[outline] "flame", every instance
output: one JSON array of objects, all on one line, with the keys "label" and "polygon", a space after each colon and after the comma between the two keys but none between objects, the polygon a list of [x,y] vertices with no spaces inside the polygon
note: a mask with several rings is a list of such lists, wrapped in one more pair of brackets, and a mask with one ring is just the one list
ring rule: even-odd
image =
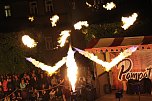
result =
[{"label": "flame", "polygon": [[59,20],[59,16],[58,15],[54,15],[54,16],[51,17],[53,18],[50,18],[52,25],[52,27],[56,26],[57,21]]},{"label": "flame", "polygon": [[93,6],[87,2],[86,3],[86,4],[89,8]]},{"label": "flame", "polygon": [[44,64],[44,63],[38,61],[30,57],[31,58],[27,58],[25,59],[32,63],[35,67],[42,68],[40,69],[47,71],[51,76],[54,72],[55,74],[55,71],[59,69],[60,67],[66,63],[66,57],[63,57],[62,60],[61,60],[55,64],[56,65],[52,67]]},{"label": "flame", "polygon": [[67,37],[71,36],[70,35],[69,33],[72,31],[69,30],[65,30],[61,32],[60,36],[61,36],[58,42],[60,45],[60,47],[63,47],[66,41]]},{"label": "flame", "polygon": [[79,49],[77,48],[75,48],[78,52],[91,60],[101,65],[106,68],[106,71],[108,71],[114,66],[120,62],[120,61],[129,56],[133,54],[132,53],[136,51],[137,49],[137,45],[136,47],[134,46],[129,48],[125,50],[123,51],[125,52],[122,52],[110,62],[105,62],[97,58],[99,57],[96,56],[92,53],[87,52]]},{"label": "flame", "polygon": [[66,66],[68,67],[67,70],[67,75],[69,79],[69,80],[71,83],[72,89],[74,93],[75,91],[75,84],[77,80],[77,70],[78,68],[74,58],[74,53],[75,53],[72,49],[70,45],[67,57]]},{"label": "flame", "polygon": [[105,4],[107,5],[103,5],[103,9],[104,8],[108,10],[111,10],[115,8],[116,8],[116,4],[112,2],[109,3]]},{"label": "flame", "polygon": [[124,28],[124,30],[128,29],[132,24],[133,26],[134,21],[135,22],[138,15],[137,13],[133,13],[131,16],[127,17],[122,17],[121,19],[123,23],[122,28]]},{"label": "flame", "polygon": [[81,21],[77,22],[75,25],[74,23],[74,28],[79,30],[83,27],[82,26],[88,27],[89,25],[87,21]]},{"label": "flame", "polygon": [[28,47],[32,48],[36,46],[37,44],[37,42],[33,41],[35,40],[31,38],[27,35],[23,35],[25,36],[22,36],[22,40],[23,44],[27,46]]},{"label": "flame", "polygon": [[30,20],[32,23],[34,21],[34,17],[32,16],[27,19]]}]

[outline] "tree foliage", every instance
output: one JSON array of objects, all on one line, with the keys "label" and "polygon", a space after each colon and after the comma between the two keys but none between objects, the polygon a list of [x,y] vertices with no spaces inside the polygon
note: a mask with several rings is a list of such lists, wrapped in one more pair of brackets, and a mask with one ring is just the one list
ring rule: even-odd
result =
[{"label": "tree foliage", "polygon": [[89,41],[94,38],[101,38],[112,37],[123,36],[123,29],[121,27],[121,23],[103,23],[105,24],[100,24],[96,25],[98,24],[93,24],[88,27],[89,28],[84,28],[82,29],[82,33],[86,34],[85,38],[86,38],[87,41]]},{"label": "tree foliage", "polygon": [[20,42],[19,42],[17,33],[0,33],[0,37],[1,35],[0,40],[0,73],[10,73],[21,72],[25,70],[25,56],[24,58],[25,54],[24,52],[20,47]]}]

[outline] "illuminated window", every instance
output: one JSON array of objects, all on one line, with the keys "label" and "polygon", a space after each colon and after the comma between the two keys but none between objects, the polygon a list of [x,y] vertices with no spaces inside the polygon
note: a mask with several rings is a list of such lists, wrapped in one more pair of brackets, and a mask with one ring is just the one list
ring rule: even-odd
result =
[{"label": "illuminated window", "polygon": [[5,11],[5,16],[7,17],[11,16],[11,10],[9,5],[5,5],[4,7]]},{"label": "illuminated window", "polygon": [[45,9],[47,13],[49,12],[53,12],[53,5],[52,0],[45,0]]},{"label": "illuminated window", "polygon": [[36,15],[38,13],[37,6],[37,2],[35,1],[31,1],[33,2],[29,2],[30,12],[31,14]]}]

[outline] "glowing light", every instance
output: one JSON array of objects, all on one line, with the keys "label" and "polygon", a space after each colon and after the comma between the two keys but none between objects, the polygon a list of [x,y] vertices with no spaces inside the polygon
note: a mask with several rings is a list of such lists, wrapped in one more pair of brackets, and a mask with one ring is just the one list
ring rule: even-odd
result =
[{"label": "glowing light", "polygon": [[51,17],[53,18],[50,18],[52,25],[52,27],[56,26],[57,21],[59,20],[59,16],[58,15],[54,15],[54,16]]},{"label": "glowing light", "polygon": [[103,5],[103,9],[104,8],[108,10],[111,10],[115,8],[116,8],[116,4],[112,3],[114,2],[109,2],[111,3],[107,3],[106,5]]},{"label": "glowing light", "polygon": [[108,71],[114,66],[127,57],[131,55],[133,55],[131,54],[137,50],[137,46],[132,46],[134,47],[131,47],[127,49],[122,52],[109,63],[109,66],[106,67],[107,72]]},{"label": "glowing light", "polygon": [[67,70],[67,75],[71,84],[73,92],[75,92],[75,84],[77,80],[77,70],[78,68],[74,58],[74,53],[75,53],[72,49],[70,45],[67,57],[66,66],[68,67]]},{"label": "glowing light", "polygon": [[87,2],[86,1],[86,4],[88,7],[92,7],[92,5]]},{"label": "glowing light", "polygon": [[125,50],[123,51],[125,52],[122,52],[110,62],[105,62],[97,58],[99,57],[96,56],[92,53],[87,52],[79,49],[77,48],[75,48],[78,52],[91,60],[101,65],[106,68],[106,71],[108,71],[114,66],[120,62],[120,61],[129,56],[134,52],[137,50],[137,45],[136,47],[134,46],[129,48]]},{"label": "glowing light", "polygon": [[23,44],[30,48],[32,48],[36,46],[37,44],[37,42],[33,41],[35,40],[31,38],[27,35],[23,35],[25,36],[22,36],[22,40]]},{"label": "glowing light", "polygon": [[133,13],[131,16],[127,17],[122,17],[122,19],[121,19],[123,23],[122,27],[124,30],[128,29],[132,24],[133,26],[134,21],[135,22],[138,15],[137,13]]},{"label": "glowing light", "polygon": [[60,45],[60,47],[63,47],[66,41],[66,39],[70,36],[69,32],[70,34],[70,30],[65,30],[63,31],[62,31],[60,35],[62,37],[60,37],[58,42]]},{"label": "glowing light", "polygon": [[66,63],[66,57],[63,57],[62,60],[61,60],[55,64],[56,65],[52,67],[44,64],[44,63],[37,61],[34,59],[30,57],[31,58],[27,58],[25,59],[32,63],[35,67],[42,68],[40,69],[47,71],[51,76],[54,72],[55,74],[55,70],[56,72],[60,67]]},{"label": "glowing light", "polygon": [[28,18],[32,23],[34,21],[34,17],[32,16]]},{"label": "glowing light", "polygon": [[77,22],[75,25],[74,23],[74,28],[79,30],[83,27],[82,26],[88,27],[89,25],[87,21],[81,21]]}]

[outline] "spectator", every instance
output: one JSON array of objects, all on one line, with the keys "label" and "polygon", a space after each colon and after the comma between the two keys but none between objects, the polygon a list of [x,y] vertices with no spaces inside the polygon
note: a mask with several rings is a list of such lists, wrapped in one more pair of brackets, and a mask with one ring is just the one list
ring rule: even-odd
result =
[{"label": "spectator", "polygon": [[16,97],[17,101],[22,101],[22,97],[20,92],[17,92],[17,96]]},{"label": "spectator", "polygon": [[13,81],[14,87],[14,89],[18,89],[20,86],[19,79],[17,75],[14,75]]},{"label": "spectator", "polygon": [[4,78],[3,85],[2,83],[4,94],[6,97],[8,93],[8,84],[7,86],[8,82],[6,78]]},{"label": "spectator", "polygon": [[33,101],[37,101],[38,97],[38,93],[36,89],[35,88],[31,94],[30,100]]},{"label": "spectator", "polygon": [[32,78],[31,79],[30,83],[33,88],[33,89],[37,89],[38,87],[38,81],[36,76],[35,76]]},{"label": "spectator", "polygon": [[[34,70],[32,72],[19,74],[7,75],[1,75],[0,82],[0,97],[1,99],[5,98],[10,98],[11,101],[47,101],[63,101],[63,95],[66,100],[66,101],[70,100],[71,94],[69,82],[68,80],[62,80],[61,75],[55,76],[57,75],[54,75],[51,77],[44,72],[40,71],[40,68],[39,71]],[[63,82],[65,85],[64,90],[63,87],[58,84],[62,84]],[[7,96],[8,94],[8,90],[11,95]],[[7,78],[8,80],[5,79]],[[5,92],[5,96],[4,94]],[[7,100],[9,99],[5,99]],[[38,73],[39,72],[39,75]],[[39,85],[40,84],[42,85]],[[20,89],[17,89],[18,88]],[[12,93],[13,92],[15,93]]]},{"label": "spectator", "polygon": [[12,101],[16,101],[17,100],[16,97],[15,93],[12,93],[11,96],[10,100]]},{"label": "spectator", "polygon": [[23,91],[26,87],[26,84],[23,78],[22,77],[20,84],[21,91],[22,89]]},{"label": "spectator", "polygon": [[58,83],[56,78],[53,74],[53,77],[51,81],[52,86],[56,86]]},{"label": "spectator", "polygon": [[4,96],[3,90],[1,86],[0,88],[0,98],[1,100]]},{"label": "spectator", "polygon": [[51,101],[55,101],[55,96],[56,98],[55,93],[56,93],[55,89],[51,89],[50,94],[49,92],[50,98]]}]

